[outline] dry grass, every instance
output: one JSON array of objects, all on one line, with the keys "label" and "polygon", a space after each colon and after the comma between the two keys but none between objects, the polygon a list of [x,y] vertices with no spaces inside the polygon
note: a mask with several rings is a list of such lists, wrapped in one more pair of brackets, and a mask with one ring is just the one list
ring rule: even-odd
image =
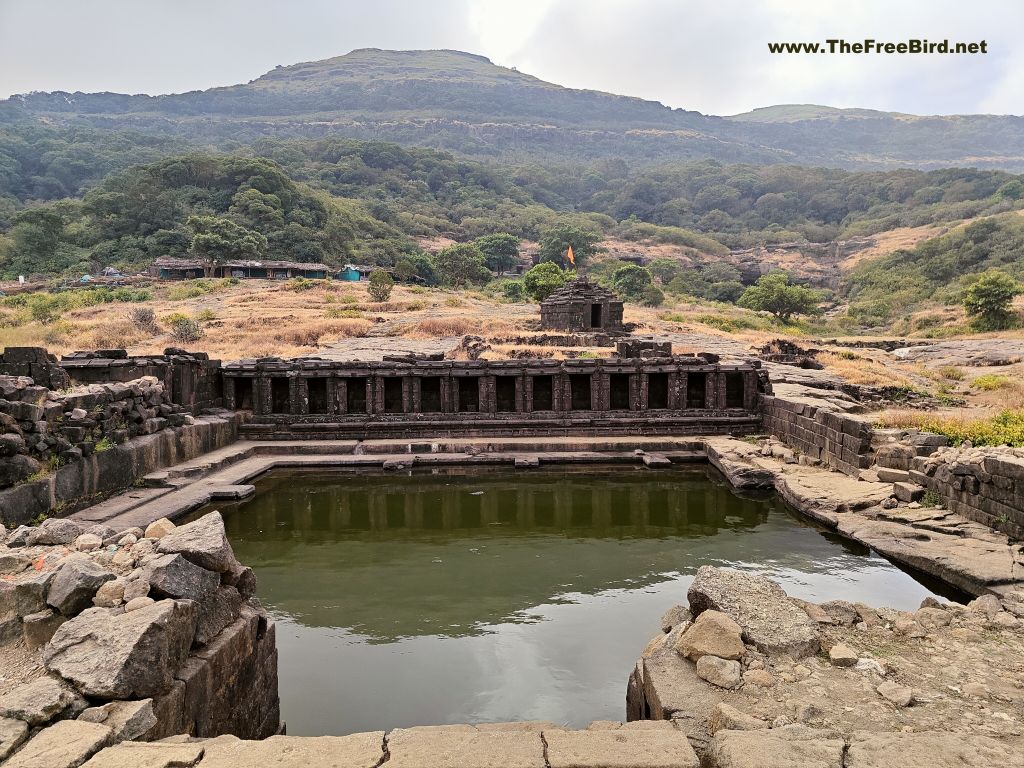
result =
[{"label": "dry grass", "polygon": [[883,427],[910,428],[947,436],[954,445],[968,440],[975,445],[1008,445],[1017,446],[1024,445],[1024,409],[1004,410],[996,414],[972,412],[964,410],[937,413],[902,409],[894,409],[881,413],[876,419],[876,425]]},{"label": "dry grass", "polygon": [[274,339],[287,345],[316,347],[321,345],[321,341],[332,341],[343,338],[365,337],[373,325],[369,321],[357,319],[340,319],[315,322],[292,326],[274,333]]},{"label": "dry grass", "polygon": [[824,352],[817,355],[817,359],[830,372],[836,374],[851,383],[866,386],[889,386],[917,388],[917,383],[907,375],[893,368],[891,364],[879,362],[859,355]]}]

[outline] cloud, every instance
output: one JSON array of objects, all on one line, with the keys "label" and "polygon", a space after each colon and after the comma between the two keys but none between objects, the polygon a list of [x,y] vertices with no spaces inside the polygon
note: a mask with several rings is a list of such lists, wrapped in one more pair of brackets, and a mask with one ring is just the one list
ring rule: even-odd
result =
[{"label": "cloud", "polygon": [[[496,61],[560,84],[633,95],[707,113],[728,114],[777,103],[813,103],[920,113],[1019,112],[1024,101],[1024,45],[1017,33],[1024,25],[1024,5],[1013,0],[897,2],[886,0],[560,0],[296,0],[177,0],[173,4],[132,0],[4,0],[0,8],[0,95],[31,90],[106,90],[159,93],[245,82],[278,65],[335,56],[357,47],[406,48],[454,48],[484,54]],[[831,37],[900,41],[907,38],[987,40],[991,53],[984,55],[772,55],[767,42],[815,42]]]}]

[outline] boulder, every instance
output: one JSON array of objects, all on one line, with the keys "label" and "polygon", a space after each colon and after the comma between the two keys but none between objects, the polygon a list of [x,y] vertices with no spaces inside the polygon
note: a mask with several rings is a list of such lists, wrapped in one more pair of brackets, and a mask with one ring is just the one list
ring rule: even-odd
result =
[{"label": "boulder", "polygon": [[84,555],[76,555],[65,559],[50,585],[47,595],[47,604],[57,609],[65,616],[73,616],[90,605],[95,594],[103,583],[116,578],[114,573],[102,567]]},{"label": "boulder", "polygon": [[46,597],[48,589],[55,576],[55,571],[41,571],[32,570],[18,574],[12,580],[0,579],[0,615],[12,612],[19,616],[23,616],[40,611],[46,608]]},{"label": "boulder", "polygon": [[829,650],[829,659],[833,665],[843,667],[851,667],[857,664],[858,658],[858,654],[848,646],[843,643],[835,643]]},{"label": "boulder", "polygon": [[667,610],[661,617],[661,628],[664,633],[668,633],[675,627],[691,621],[692,617],[689,611],[685,606],[675,605]]},{"label": "boulder", "polygon": [[697,660],[696,671],[699,677],[716,686],[730,690],[737,688],[742,683],[740,662],[708,655],[704,655]]},{"label": "boulder", "polygon": [[151,595],[182,599],[187,599],[202,602],[216,590],[220,582],[218,574],[194,564],[179,554],[167,554],[156,558],[147,565],[146,569]]},{"label": "boulder", "polygon": [[6,488],[22,481],[40,471],[41,466],[38,461],[24,454],[17,454],[3,459],[0,463],[0,488]]},{"label": "boulder", "polygon": [[716,656],[725,659],[741,659],[745,650],[741,635],[741,627],[727,615],[716,610],[706,610],[699,615],[692,625],[686,629],[675,644],[675,648],[680,655],[695,661],[705,655]]},{"label": "boulder", "polygon": [[87,696],[103,699],[141,698],[160,695],[171,686],[175,674],[187,657],[195,632],[196,619],[194,604],[190,601],[163,600],[134,611],[118,613],[102,608],[90,608],[60,626],[44,650],[43,658],[46,668],[73,682]]},{"label": "boulder", "polygon": [[125,604],[124,608],[126,612],[134,611],[146,607],[155,603],[154,599],[147,596],[140,596],[142,597],[137,597],[130,600]]},{"label": "boulder", "polygon": [[175,524],[166,518],[160,518],[147,526],[144,532],[144,538],[156,539],[160,539],[175,529]]},{"label": "boulder", "polygon": [[228,540],[220,513],[215,511],[185,525],[179,526],[161,538],[157,546],[157,551],[163,554],[180,554],[193,563],[205,569],[219,573],[229,572],[237,562]]},{"label": "boulder", "polygon": [[709,609],[719,611],[730,617],[741,627],[743,640],[763,653],[801,658],[818,652],[820,641],[817,625],[804,610],[791,601],[779,585],[766,578],[730,569],[702,566],[698,571],[688,591],[689,608],[696,616]]},{"label": "boulder", "polygon": [[101,547],[103,542],[100,536],[90,533],[83,533],[75,539],[73,545],[74,549],[83,552],[87,552],[95,550]]},{"label": "boulder", "polygon": [[76,522],[72,520],[59,518],[47,518],[40,526],[29,531],[26,541],[27,546],[44,545],[71,545],[83,531],[82,527]]},{"label": "boulder", "polygon": [[17,550],[12,550],[4,546],[0,551],[0,575],[4,576],[19,573],[27,568],[31,562],[31,558]]},{"label": "boulder", "polygon": [[235,562],[229,571],[222,574],[222,582],[227,585],[235,587],[244,599],[248,599],[255,595],[257,584],[257,579],[254,572],[251,567],[243,566],[241,563]]},{"label": "boulder", "polygon": [[839,600],[835,600],[823,603],[819,606],[834,623],[843,626],[852,626],[861,619],[856,606],[850,602]]},{"label": "boulder", "polygon": [[101,585],[92,600],[93,604],[97,606],[111,608],[120,605],[124,597],[125,583],[123,579],[117,578]]},{"label": "boulder", "polygon": [[905,686],[901,686],[894,682],[890,681],[886,681],[877,686],[876,690],[878,694],[898,707],[909,707],[913,702],[913,692],[911,688]]},{"label": "boulder", "polygon": [[68,687],[52,677],[42,677],[20,685],[0,698],[0,717],[11,718],[24,721],[33,726],[43,725],[56,717],[72,706],[84,704],[84,700],[75,692]]}]

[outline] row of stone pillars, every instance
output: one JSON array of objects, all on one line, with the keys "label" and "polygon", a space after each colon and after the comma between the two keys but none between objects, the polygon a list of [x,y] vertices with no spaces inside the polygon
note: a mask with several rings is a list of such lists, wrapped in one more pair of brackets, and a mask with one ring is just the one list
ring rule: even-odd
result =
[{"label": "row of stone pillars", "polygon": [[612,372],[496,375],[403,375],[335,376],[285,375],[224,376],[225,404],[231,410],[251,410],[257,415],[283,414],[300,415],[361,415],[451,413],[609,412],[614,411],[755,409],[757,402],[757,373],[751,370],[714,371],[619,373]]}]

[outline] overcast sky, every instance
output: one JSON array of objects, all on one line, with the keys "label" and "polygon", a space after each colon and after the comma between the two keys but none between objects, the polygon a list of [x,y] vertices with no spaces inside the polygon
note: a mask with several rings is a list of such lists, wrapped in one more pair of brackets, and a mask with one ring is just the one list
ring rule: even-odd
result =
[{"label": "overcast sky", "polygon": [[[170,93],[249,81],[278,65],[338,56],[359,47],[404,49],[453,48],[486,55],[494,61],[562,85],[633,95],[711,114],[730,114],[779,103],[813,103],[929,114],[978,113],[1022,114],[1024,105],[1024,2],[1016,0],[583,0],[0,0],[0,97],[36,90]],[[772,55],[766,50],[768,41],[818,41],[831,37],[896,41],[912,38],[988,41],[989,54],[973,56],[935,55]]]}]

